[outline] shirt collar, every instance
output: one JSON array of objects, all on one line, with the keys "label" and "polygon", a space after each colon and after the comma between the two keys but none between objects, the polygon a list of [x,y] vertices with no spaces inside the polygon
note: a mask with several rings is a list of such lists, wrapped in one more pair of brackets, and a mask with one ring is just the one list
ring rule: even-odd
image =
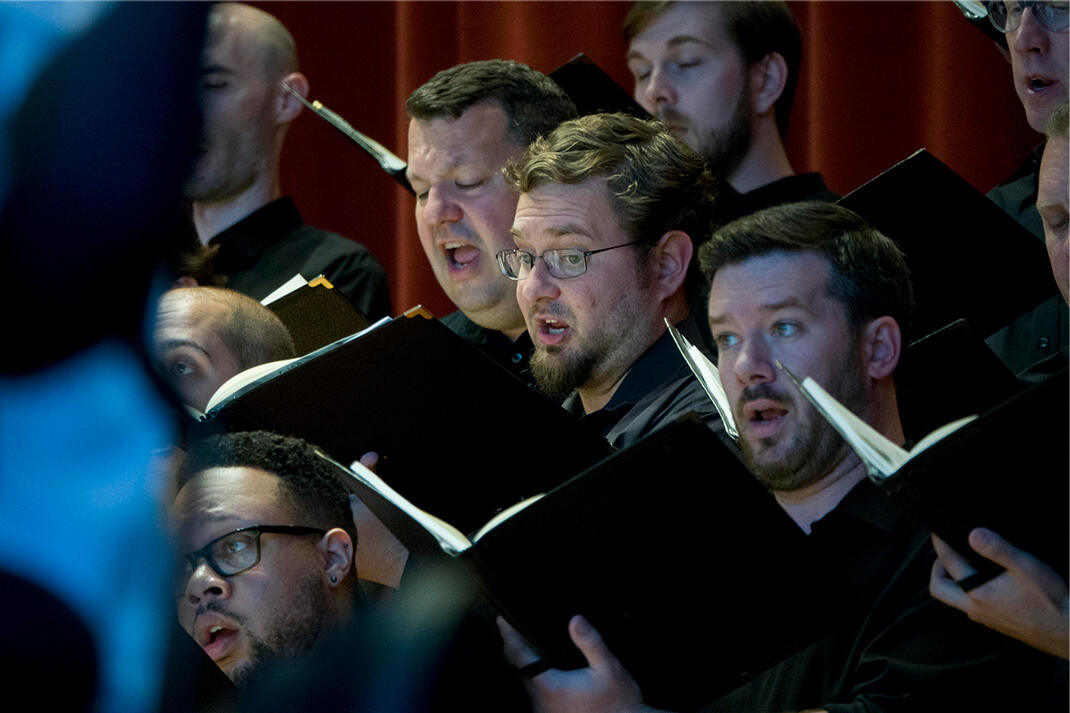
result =
[{"label": "shirt collar", "polygon": [[[658,386],[674,381],[688,374],[690,369],[679,353],[667,330],[635,361],[607,404],[599,412],[611,412],[632,406]],[[568,397],[563,405],[569,412],[579,417],[585,416],[579,396],[575,392]]]},{"label": "shirt collar", "polygon": [[281,239],[303,224],[303,220],[292,199],[287,196],[268,203],[212,238],[209,245],[220,245],[233,258],[251,259],[256,257],[269,245]]}]

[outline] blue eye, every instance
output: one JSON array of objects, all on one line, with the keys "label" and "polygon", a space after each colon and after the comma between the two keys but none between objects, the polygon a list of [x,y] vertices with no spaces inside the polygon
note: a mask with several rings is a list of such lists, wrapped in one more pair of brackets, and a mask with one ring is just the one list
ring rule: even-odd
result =
[{"label": "blue eye", "polygon": [[168,372],[173,376],[177,377],[186,376],[192,374],[194,371],[193,367],[181,361],[175,361],[168,366]]},{"label": "blue eye", "polygon": [[730,333],[716,334],[715,341],[718,350],[723,350],[735,346],[739,341],[739,336]]},{"label": "blue eye", "polygon": [[777,322],[773,327],[772,331],[776,336],[785,337],[796,336],[800,330],[800,326],[791,322]]}]

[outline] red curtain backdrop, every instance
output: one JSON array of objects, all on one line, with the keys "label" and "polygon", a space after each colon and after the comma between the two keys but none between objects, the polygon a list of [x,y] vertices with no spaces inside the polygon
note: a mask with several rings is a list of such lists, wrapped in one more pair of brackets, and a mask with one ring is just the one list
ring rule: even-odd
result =
[{"label": "red curtain backdrop", "polygon": [[[1009,65],[986,36],[970,26],[951,2],[789,2],[802,28],[804,51],[802,72],[787,143],[794,169],[821,171],[832,189],[844,194],[923,146],[985,192],[1003,180],[1041,138],[1029,129],[1012,87]],[[409,93],[438,71],[458,63],[489,58],[515,59],[547,73],[582,50],[630,90],[620,26],[628,4],[611,2],[270,2],[257,4],[280,18],[296,38],[302,69],[310,79],[312,95],[405,160],[407,120],[402,106]],[[439,316],[454,310],[436,283],[419,245],[412,216],[413,200],[355,145],[308,111],[292,125],[283,158],[283,188],[294,196],[308,222],[363,242],[380,258],[390,275],[395,312],[421,302]]]}]

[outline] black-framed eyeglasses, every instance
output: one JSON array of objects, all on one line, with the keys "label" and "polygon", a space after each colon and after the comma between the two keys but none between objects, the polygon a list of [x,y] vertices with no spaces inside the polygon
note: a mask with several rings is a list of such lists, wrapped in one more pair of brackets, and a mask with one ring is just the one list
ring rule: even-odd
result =
[{"label": "black-framed eyeglasses", "polygon": [[568,279],[578,277],[587,271],[590,256],[599,253],[635,244],[635,241],[600,249],[587,251],[576,248],[565,248],[548,250],[539,255],[517,249],[499,251],[496,256],[501,272],[510,279],[519,280],[527,278],[533,269],[536,259],[543,260],[551,276],[560,279]]},{"label": "black-framed eyeglasses", "polygon": [[183,555],[180,566],[178,586],[184,586],[200,560],[204,559],[215,572],[223,576],[231,576],[252,568],[260,561],[260,536],[264,533],[292,535],[325,534],[326,530],[311,527],[278,525],[253,525],[231,531],[213,540],[200,549]]},{"label": "black-framed eyeglasses", "polygon": [[1054,1],[1022,0],[1015,2],[1004,2],[1000,0],[993,0],[985,3],[990,21],[995,28],[1003,33],[1014,32],[1020,26],[1023,14],[1027,8],[1032,8],[1034,15],[1041,25],[1050,31],[1055,32],[1066,30],[1070,24],[1070,3]]}]

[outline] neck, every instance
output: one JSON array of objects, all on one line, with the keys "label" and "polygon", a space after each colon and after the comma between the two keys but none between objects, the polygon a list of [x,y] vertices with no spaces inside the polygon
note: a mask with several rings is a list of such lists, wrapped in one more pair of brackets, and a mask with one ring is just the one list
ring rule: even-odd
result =
[{"label": "neck", "polygon": [[[832,511],[855,485],[867,477],[865,465],[849,445],[843,443],[844,456],[828,474],[815,483],[797,490],[773,492],[777,501],[795,522],[809,535],[813,523]],[[870,400],[872,407],[859,415],[869,424],[894,443],[901,445],[906,442],[898,412],[894,387],[891,382],[878,385]]]},{"label": "neck", "polygon": [[630,367],[612,380],[603,380],[598,384],[594,385],[588,384],[576,390],[581,401],[585,413],[590,414],[603,408],[611,399],[630,370]]},{"label": "neck", "polygon": [[500,330],[504,335],[514,342],[527,331],[526,323],[521,325],[522,326]]},{"label": "neck", "polygon": [[282,197],[281,184],[278,171],[259,176],[252,184],[240,193],[221,200],[194,202],[192,208],[194,226],[202,243],[206,243],[212,238],[274,200]]},{"label": "neck", "polygon": [[745,193],[769,184],[794,173],[774,120],[770,117],[762,117],[756,123],[750,148],[742,161],[729,178],[729,184],[738,192]]},{"label": "neck", "polygon": [[846,454],[833,469],[830,473],[818,481],[798,490],[774,492],[774,496],[780,505],[804,532],[810,534],[812,524],[832,511],[855,485],[866,477],[864,464],[850,448],[845,445]]},{"label": "neck", "polygon": [[610,364],[606,374],[594,376],[577,391],[585,413],[590,414],[603,408],[612,398],[636,362],[666,331],[664,324],[660,317],[651,330],[651,337],[642,344],[642,348],[634,352],[623,367],[615,368]]}]

